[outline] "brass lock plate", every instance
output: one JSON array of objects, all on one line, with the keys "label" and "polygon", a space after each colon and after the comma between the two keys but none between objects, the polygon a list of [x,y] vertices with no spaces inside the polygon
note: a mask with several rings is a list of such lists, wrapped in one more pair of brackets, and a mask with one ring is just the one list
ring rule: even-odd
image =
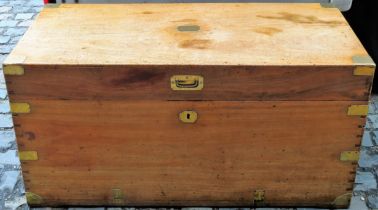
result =
[{"label": "brass lock plate", "polygon": [[193,111],[192,111],[186,110],[188,111],[183,111],[179,114],[179,118],[181,122],[186,123],[195,123],[197,120],[198,116],[197,112]]},{"label": "brass lock plate", "polygon": [[202,90],[204,85],[204,79],[202,76],[198,75],[175,75],[170,78],[171,89],[174,90],[194,91]]}]

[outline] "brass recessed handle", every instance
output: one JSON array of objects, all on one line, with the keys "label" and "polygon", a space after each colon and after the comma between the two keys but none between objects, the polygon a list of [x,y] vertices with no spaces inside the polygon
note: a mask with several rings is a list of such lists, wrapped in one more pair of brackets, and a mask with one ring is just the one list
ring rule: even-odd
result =
[{"label": "brass recessed handle", "polygon": [[171,85],[171,88],[174,90],[201,90],[203,89],[204,81],[203,77],[199,75],[175,75],[173,76],[172,76],[170,81]]},{"label": "brass recessed handle", "polygon": [[189,110],[185,110],[187,111],[181,111],[183,112],[179,113],[179,118],[181,122],[186,123],[195,123],[197,120],[198,116],[197,112]]},{"label": "brass recessed handle", "polygon": [[175,80],[175,86],[179,88],[197,88],[199,84],[199,81],[197,80]]}]

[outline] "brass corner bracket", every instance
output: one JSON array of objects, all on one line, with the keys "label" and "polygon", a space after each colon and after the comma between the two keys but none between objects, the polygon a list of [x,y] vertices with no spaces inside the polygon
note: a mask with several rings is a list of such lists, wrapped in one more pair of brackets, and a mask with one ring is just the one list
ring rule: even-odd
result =
[{"label": "brass corner bracket", "polygon": [[11,113],[16,114],[21,114],[30,113],[31,110],[30,105],[30,104],[22,102],[16,102],[12,103],[11,101],[10,106]]},{"label": "brass corner bracket", "polygon": [[42,197],[34,193],[30,192],[26,192],[25,194],[26,198],[28,204],[37,205],[42,204],[43,202],[43,201]]},{"label": "brass corner bracket", "polygon": [[348,206],[350,202],[352,195],[352,193],[347,193],[342,195],[341,195],[336,198],[332,203],[332,205],[336,207],[337,208],[341,207],[343,208]]},{"label": "brass corner bracket", "polygon": [[24,75],[24,68],[22,66],[18,65],[4,65],[3,67],[3,71],[4,75],[15,75],[17,76]]},{"label": "brass corner bracket", "polygon": [[112,203],[115,204],[123,204],[124,202],[124,195],[121,189],[114,188],[116,189],[112,189]]},{"label": "brass corner bracket", "polygon": [[349,116],[366,116],[368,113],[369,106],[367,105],[351,105],[348,107],[347,114]]},{"label": "brass corner bracket", "polygon": [[260,190],[255,190],[254,193],[254,197],[253,202],[254,206],[264,206],[265,204],[265,191],[263,190],[258,189]]},{"label": "brass corner bracket", "polygon": [[38,153],[35,151],[19,151],[18,153],[20,161],[33,161],[38,160]]},{"label": "brass corner bracket", "polygon": [[360,154],[359,151],[343,151],[340,155],[340,160],[343,161],[348,161],[357,162],[359,159]]},{"label": "brass corner bracket", "polygon": [[357,55],[352,57],[353,64],[357,66],[356,67],[354,70],[353,75],[360,76],[374,76],[375,68],[375,64],[372,58],[368,55]]}]

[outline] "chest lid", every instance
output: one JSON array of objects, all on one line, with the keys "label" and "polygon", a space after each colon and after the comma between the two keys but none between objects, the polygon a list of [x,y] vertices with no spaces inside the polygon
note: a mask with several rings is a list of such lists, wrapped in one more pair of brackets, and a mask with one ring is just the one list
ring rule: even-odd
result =
[{"label": "chest lid", "polygon": [[[341,100],[367,101],[369,95],[375,65],[338,9],[323,7],[319,4],[225,3],[182,3],[180,4],[72,4],[48,5],[40,14],[5,62],[4,69],[11,98],[15,100],[27,100],[31,98],[66,99],[141,100],[151,99],[162,100]],[[19,78],[11,75],[24,75]]]},{"label": "chest lid", "polygon": [[184,3],[179,4],[70,4],[52,5],[45,8],[9,57],[5,63],[68,65],[104,65],[108,64],[121,65],[244,65],[250,66],[267,65],[354,65],[353,56],[367,56],[366,52],[342,15],[336,8],[324,8],[320,4],[224,3]]}]

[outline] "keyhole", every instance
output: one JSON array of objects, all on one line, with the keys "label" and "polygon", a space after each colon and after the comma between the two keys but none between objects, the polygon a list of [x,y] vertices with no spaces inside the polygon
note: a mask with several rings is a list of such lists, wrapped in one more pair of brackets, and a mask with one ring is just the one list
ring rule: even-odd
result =
[{"label": "keyhole", "polygon": [[197,119],[197,113],[194,111],[184,111],[179,114],[179,118],[182,122],[187,123],[194,123]]}]

